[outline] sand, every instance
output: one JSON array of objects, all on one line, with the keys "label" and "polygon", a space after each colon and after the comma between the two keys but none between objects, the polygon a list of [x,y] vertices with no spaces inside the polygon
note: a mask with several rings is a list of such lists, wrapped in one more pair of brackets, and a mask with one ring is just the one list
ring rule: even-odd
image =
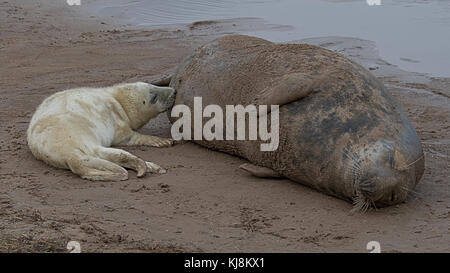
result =
[{"label": "sand", "polygon": [[[139,179],[130,171],[130,179],[122,182],[93,182],[80,179],[69,171],[52,168],[34,158],[26,145],[26,129],[34,110],[44,98],[57,91],[80,86],[106,86],[121,82],[146,81],[168,73],[195,47],[218,36],[241,31],[250,27],[269,27],[254,19],[200,23],[157,30],[135,29],[78,13],[76,9],[67,9],[64,2],[42,5],[40,1],[9,0],[0,2],[0,252],[66,252],[66,244],[72,240],[79,241],[83,252],[332,252],[368,252],[365,245],[370,241],[380,241],[382,252],[421,252],[450,251],[449,217],[450,207],[449,177],[450,173],[450,80],[402,71],[378,58],[373,44],[363,40],[334,37],[308,40],[351,57],[373,71],[399,101],[418,131],[423,143],[426,157],[426,170],[422,180],[405,204],[371,211],[367,213],[350,215],[351,205],[288,180],[257,179],[238,169],[244,160],[225,154],[208,150],[192,143],[186,143],[163,149],[144,147],[124,148],[134,154],[168,168],[166,175],[149,175]],[[146,125],[142,132],[166,137],[170,135],[170,126],[165,114]]]}]

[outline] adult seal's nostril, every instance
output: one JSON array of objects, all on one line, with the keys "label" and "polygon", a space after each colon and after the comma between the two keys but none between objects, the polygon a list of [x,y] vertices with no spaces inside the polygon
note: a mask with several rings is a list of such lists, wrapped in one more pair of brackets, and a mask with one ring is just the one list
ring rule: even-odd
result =
[{"label": "adult seal's nostril", "polygon": [[363,178],[359,183],[358,188],[359,186],[359,191],[365,196],[368,198],[372,197],[376,190],[376,180],[373,178]]}]

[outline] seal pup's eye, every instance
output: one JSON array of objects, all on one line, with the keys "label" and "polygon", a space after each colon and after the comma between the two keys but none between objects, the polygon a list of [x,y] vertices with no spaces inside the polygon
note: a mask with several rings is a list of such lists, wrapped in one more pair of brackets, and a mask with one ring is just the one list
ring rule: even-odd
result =
[{"label": "seal pup's eye", "polygon": [[155,94],[154,95],[151,100],[150,102],[151,104],[155,104],[157,102],[158,96],[159,95]]},{"label": "seal pup's eye", "polygon": [[143,102],[144,106],[146,103],[144,100]]}]

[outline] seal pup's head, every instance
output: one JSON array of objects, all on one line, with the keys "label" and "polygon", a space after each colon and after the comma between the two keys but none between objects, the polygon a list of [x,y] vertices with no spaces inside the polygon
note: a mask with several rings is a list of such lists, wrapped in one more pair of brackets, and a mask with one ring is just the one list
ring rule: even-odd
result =
[{"label": "seal pup's head", "polygon": [[157,116],[158,114],[166,111],[173,105],[176,91],[170,87],[160,87],[150,84],[142,82],[137,82],[135,83],[129,83],[118,85],[112,87],[114,96],[121,105],[126,113],[130,121],[132,129],[137,129],[143,126],[151,119]]},{"label": "seal pup's head", "polygon": [[366,145],[356,145],[352,147],[348,147],[343,150],[345,158],[346,171],[345,173],[347,185],[353,191],[354,199],[354,206],[353,211],[365,211],[371,207],[377,207],[388,206],[404,202],[420,179],[423,173],[424,167],[424,159],[422,150],[407,149],[405,146],[386,141],[380,141]]}]

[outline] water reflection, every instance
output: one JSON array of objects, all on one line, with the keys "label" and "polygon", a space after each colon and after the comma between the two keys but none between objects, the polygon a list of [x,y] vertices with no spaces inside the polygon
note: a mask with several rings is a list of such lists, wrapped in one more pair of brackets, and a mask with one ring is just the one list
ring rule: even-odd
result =
[{"label": "water reflection", "polygon": [[263,32],[253,33],[261,37],[275,41],[287,41],[320,36],[338,36],[355,37],[375,41],[383,58],[407,70],[428,73],[433,75],[450,77],[450,59],[447,52],[450,47],[450,1],[444,0],[381,0],[382,5],[369,6],[366,0],[152,0],[148,1],[140,0],[97,0],[88,2],[96,12],[106,15],[116,15],[133,24],[147,26],[169,24],[187,24],[195,21],[244,17],[255,17],[262,18],[273,24],[291,25],[295,29],[281,32]]}]

